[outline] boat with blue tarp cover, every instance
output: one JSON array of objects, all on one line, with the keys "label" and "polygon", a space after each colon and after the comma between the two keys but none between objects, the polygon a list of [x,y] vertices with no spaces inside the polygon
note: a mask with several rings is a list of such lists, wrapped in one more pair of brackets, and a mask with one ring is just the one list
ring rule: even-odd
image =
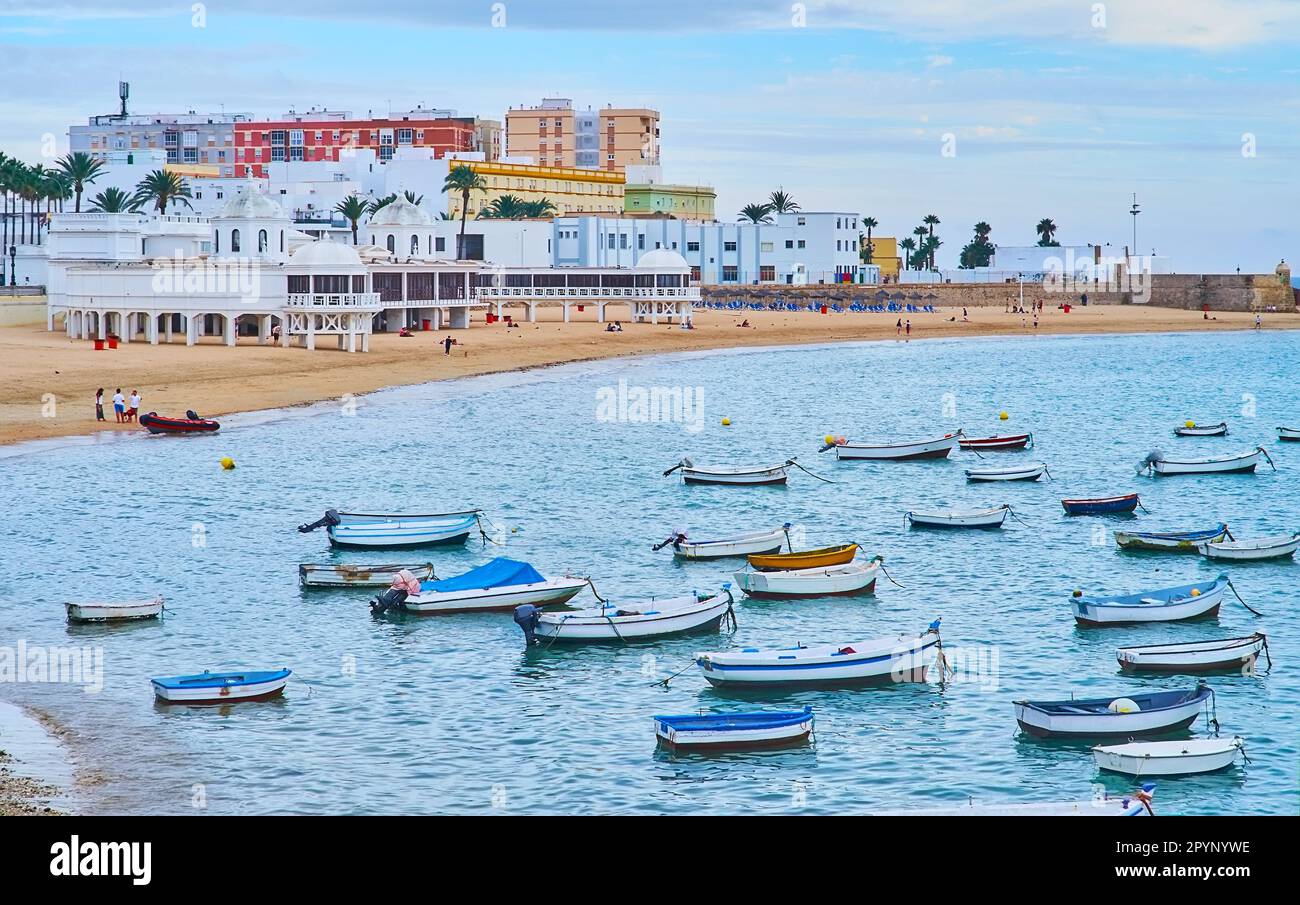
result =
[{"label": "boat with blue tarp cover", "polygon": [[1072,604],[1076,621],[1082,625],[1097,626],[1123,625],[1147,622],[1181,621],[1200,618],[1208,618],[1217,614],[1224,594],[1230,583],[1227,574],[1221,574],[1212,580],[1132,594],[1103,597],[1084,597],[1076,590]]},{"label": "boat with blue tarp cover", "polygon": [[166,703],[203,704],[215,704],[245,701],[265,700],[281,694],[292,671],[286,667],[279,670],[205,673],[192,675],[169,677],[158,677],[150,679],[157,699]]},{"label": "boat with blue tarp cover", "polygon": [[568,576],[548,579],[528,563],[499,556],[485,564],[454,577],[419,582],[419,593],[410,594],[396,604],[396,609],[421,615],[512,610],[523,604],[541,606],[566,603],[589,584],[588,577]]},{"label": "boat with blue tarp cover", "polygon": [[723,713],[684,715],[658,715],[653,717],[657,739],[662,744],[670,748],[694,750],[728,750],[778,747],[801,744],[808,739],[814,728],[814,718],[811,706],[806,706],[800,711]]}]

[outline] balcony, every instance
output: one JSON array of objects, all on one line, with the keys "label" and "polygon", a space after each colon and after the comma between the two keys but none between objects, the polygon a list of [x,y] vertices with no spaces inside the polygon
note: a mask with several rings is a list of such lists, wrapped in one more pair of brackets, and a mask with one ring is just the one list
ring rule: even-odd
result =
[{"label": "balcony", "polygon": [[317,293],[287,294],[286,306],[295,309],[371,311],[378,311],[383,307],[379,293],[371,292],[367,293],[341,293],[335,294]]}]

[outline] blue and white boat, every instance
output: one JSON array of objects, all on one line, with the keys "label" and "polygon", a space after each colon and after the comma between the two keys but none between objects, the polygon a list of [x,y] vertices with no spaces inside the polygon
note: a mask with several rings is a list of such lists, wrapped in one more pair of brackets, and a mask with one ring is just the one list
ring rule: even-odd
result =
[{"label": "blue and white boat", "polygon": [[1062,504],[1066,513],[1070,515],[1114,514],[1132,513],[1140,504],[1139,493],[1130,494],[1099,498],[1062,499]]},{"label": "blue and white boat", "polygon": [[317,522],[300,526],[298,530],[304,533],[325,526],[331,544],[341,547],[402,549],[462,543],[476,530],[481,531],[481,510],[444,513],[416,514],[354,513],[331,509]]},{"label": "blue and white boat", "polygon": [[213,673],[206,671],[200,674],[170,677],[157,677],[150,680],[158,700],[167,703],[202,704],[219,704],[240,701],[253,701],[270,699],[281,694],[292,671],[285,668],[279,670],[261,671],[224,672]]},{"label": "blue and white boat", "polygon": [[814,728],[814,718],[811,706],[805,706],[803,710],[783,712],[756,712],[653,716],[657,740],[667,747],[685,750],[729,750],[780,747],[806,742]]},{"label": "blue and white boat", "polygon": [[566,576],[548,579],[528,563],[499,557],[483,565],[448,579],[421,581],[419,594],[410,595],[397,605],[398,609],[420,615],[442,615],[454,613],[508,611],[524,604],[539,606],[566,603],[589,584],[588,577]]},{"label": "blue and white boat", "polygon": [[1225,573],[1212,580],[1134,594],[1103,597],[1076,596],[1072,602],[1075,618],[1078,623],[1091,626],[1106,626],[1150,622],[1180,621],[1201,618],[1207,618],[1217,615],[1224,593],[1231,583]]},{"label": "blue and white boat", "polygon": [[626,642],[694,632],[717,631],[728,617],[734,626],[733,596],[727,582],[721,592],[705,593],[699,591],[676,597],[620,602],[604,601],[601,606],[578,610],[541,613],[535,629],[536,635],[548,644],[556,642]]},{"label": "blue and white boat", "polygon": [[1178,532],[1142,532],[1116,531],[1114,535],[1117,543],[1121,548],[1128,550],[1145,550],[1163,552],[1176,552],[1199,553],[1201,545],[1221,541],[1226,537],[1231,537],[1228,527],[1225,523],[1220,523],[1212,528]]},{"label": "blue and white boat", "polygon": [[782,685],[808,685],[887,684],[893,682],[924,682],[927,665],[941,643],[936,620],[927,631],[919,635],[900,634],[896,637],[807,647],[802,645],[783,649],[742,648],[737,650],[696,653],[695,663],[707,681],[716,686],[747,687]]},{"label": "blue and white boat", "polygon": [[1203,681],[1192,690],[1143,693],[1092,699],[1049,701],[1033,701],[1023,700],[1014,702],[1016,720],[1023,731],[1037,737],[1071,738],[1142,737],[1164,734],[1187,728],[1194,722],[1204,706],[1212,700],[1213,692]]}]

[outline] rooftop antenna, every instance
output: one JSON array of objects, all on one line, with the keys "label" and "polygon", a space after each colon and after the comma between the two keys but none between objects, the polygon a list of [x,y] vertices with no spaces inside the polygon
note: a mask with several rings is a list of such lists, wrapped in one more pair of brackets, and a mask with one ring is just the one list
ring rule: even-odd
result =
[{"label": "rooftop antenna", "polygon": [[1136,198],[1136,192],[1133,196],[1132,206],[1129,211],[1133,218],[1133,246],[1132,255],[1137,256],[1138,252],[1136,238],[1136,232],[1137,218],[1140,212],[1140,208]]},{"label": "rooftop antenna", "polygon": [[127,117],[127,102],[129,95],[129,83],[126,81],[119,81],[120,117]]}]

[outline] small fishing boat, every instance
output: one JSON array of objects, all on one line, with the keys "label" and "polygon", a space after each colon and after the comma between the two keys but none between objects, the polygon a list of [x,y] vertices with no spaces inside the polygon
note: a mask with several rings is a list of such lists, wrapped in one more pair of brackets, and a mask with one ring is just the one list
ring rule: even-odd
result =
[{"label": "small fishing boat", "polygon": [[1201,425],[1189,420],[1183,425],[1175,428],[1173,433],[1177,436],[1199,436],[1203,437],[1216,436],[1226,436],[1228,432],[1228,426],[1225,421],[1214,425]]},{"label": "small fishing boat", "polygon": [[999,468],[983,468],[965,469],[965,475],[969,481],[1036,481],[1045,474],[1051,478],[1046,464],[1040,463],[1027,465]]},{"label": "small fishing boat", "polygon": [[992,509],[956,511],[908,511],[905,515],[905,522],[913,527],[944,528],[1000,528],[1011,511],[1009,506],[1003,505]]},{"label": "small fishing boat", "polygon": [[1082,625],[1095,626],[1123,625],[1146,622],[1180,621],[1210,617],[1217,614],[1224,594],[1230,583],[1227,575],[1221,575],[1213,580],[1129,595],[1098,597],[1075,596],[1072,603],[1076,621]]},{"label": "small fishing boat", "polygon": [[1180,643],[1134,646],[1117,649],[1117,660],[1122,670],[1129,672],[1173,673],[1186,674],[1232,671],[1246,674],[1253,671],[1261,651],[1268,657],[1267,639],[1264,633],[1257,632],[1249,636]]},{"label": "small fishing boat", "polygon": [[662,474],[666,476],[680,468],[684,483],[692,484],[741,485],[760,485],[783,484],[788,481],[788,467],[793,464],[794,458],[778,464],[761,466],[695,466],[691,459],[685,459]]},{"label": "small fishing boat", "polygon": [[1220,523],[1213,528],[1178,532],[1140,532],[1118,531],[1114,532],[1115,540],[1120,547],[1127,550],[1144,550],[1164,552],[1198,552],[1203,543],[1218,542],[1231,535],[1226,524]]},{"label": "small fishing boat", "polygon": [[1048,816],[1125,817],[1155,816],[1151,804],[1155,787],[1155,783],[1145,783],[1139,791],[1118,795],[1109,794],[1082,800],[1051,802],[1003,802],[983,803],[970,799],[964,803],[934,808],[870,812],[870,816],[908,816],[931,817],[973,816],[1038,817]]},{"label": "small fishing boat", "polygon": [[281,670],[212,673],[207,671],[201,674],[171,677],[157,677],[150,680],[157,698],[164,703],[205,704],[220,704],[242,701],[266,700],[281,695],[292,671],[286,668]]},{"label": "small fishing boat", "polygon": [[762,554],[749,554],[748,559],[749,565],[756,570],[766,571],[798,570],[842,565],[851,562],[857,554],[859,547],[855,542],[797,552]]},{"label": "small fishing boat", "polygon": [[1271,458],[1263,447],[1257,447],[1253,450],[1232,455],[1203,458],[1185,459],[1170,459],[1158,450],[1152,451],[1138,466],[1139,473],[1144,471],[1156,476],[1167,476],[1183,474],[1212,474],[1249,473],[1254,472],[1261,456],[1265,458],[1275,470]]},{"label": "small fishing boat", "polygon": [[1252,540],[1209,542],[1203,543],[1197,548],[1201,554],[1211,559],[1240,561],[1291,558],[1300,546],[1300,532],[1289,535],[1274,536]]},{"label": "small fishing boat", "polygon": [[923,682],[928,661],[941,642],[936,621],[926,632],[915,636],[901,634],[896,637],[816,646],[799,646],[780,649],[743,648],[726,651],[696,653],[695,662],[708,682],[716,686],[751,687],[781,685],[810,685],[885,684],[893,682]]},{"label": "small fishing boat", "polygon": [[1202,681],[1194,690],[1141,693],[1102,698],[1055,701],[1033,701],[1023,700],[1014,702],[1016,720],[1023,731],[1037,737],[1069,738],[1142,737],[1164,734],[1187,728],[1213,696],[1213,691]]},{"label": "small fishing boat", "polygon": [[1002,436],[997,435],[981,438],[973,438],[961,437],[959,441],[960,448],[965,450],[986,451],[1004,451],[1025,449],[1033,445],[1033,436],[1031,432],[1027,434]]},{"label": "small fishing boat", "polygon": [[675,558],[699,560],[746,556],[750,554],[777,554],[788,539],[788,529],[792,526],[788,523],[780,528],[768,531],[755,532],[701,541],[691,541],[685,532],[677,532],[652,549],[656,551],[671,544]]},{"label": "small fishing boat", "polygon": [[1300,441],[1300,428],[1290,428],[1280,426],[1276,428],[1278,432],[1280,441],[1291,442]]},{"label": "small fishing boat", "polygon": [[609,601],[599,607],[568,612],[542,613],[534,631],[537,636],[551,642],[588,642],[641,640],[691,632],[716,631],[729,614],[734,624],[733,597],[725,586],[722,593],[705,594],[698,592],[685,596],[616,604]]},{"label": "small fishing boat", "polygon": [[1231,739],[1213,738],[1175,741],[1137,742],[1106,746],[1097,746],[1092,749],[1097,766],[1103,770],[1139,777],[1188,775],[1212,772],[1226,768],[1234,762],[1238,755],[1245,756],[1243,740],[1238,736]]},{"label": "small fishing boat", "polygon": [[409,595],[396,606],[399,610],[420,615],[439,615],[474,612],[508,611],[524,604],[539,606],[566,603],[590,583],[586,577],[567,576],[548,579],[527,563],[502,557],[498,557],[483,565],[451,578],[419,582],[419,593]]},{"label": "small fishing boat", "polygon": [[960,435],[959,431],[937,438],[899,443],[883,444],[853,442],[842,438],[838,438],[822,447],[821,451],[835,450],[837,460],[905,460],[939,458],[945,458],[957,447]]},{"label": "small fishing boat", "polygon": [[744,571],[735,573],[734,577],[738,587],[748,596],[761,599],[807,598],[864,594],[873,592],[880,566],[881,557],[877,557],[868,563],[851,563],[835,566],[777,571]]},{"label": "small fishing boat", "polygon": [[214,433],[220,429],[220,423],[214,420],[200,418],[194,411],[188,411],[186,418],[171,418],[159,416],[155,411],[140,415],[138,419],[140,426],[152,434],[169,434]]},{"label": "small fishing boat", "polygon": [[323,518],[316,522],[299,526],[298,531],[305,533],[325,526],[332,545],[343,547],[386,548],[412,548],[438,545],[463,543],[475,529],[482,533],[481,510],[470,510],[458,512],[422,514],[389,514],[345,512],[329,509]]},{"label": "small fishing boat", "polygon": [[388,587],[399,572],[405,570],[410,572],[420,581],[434,578],[434,568],[431,563],[415,564],[386,564],[366,565],[301,563],[299,567],[300,585],[310,588],[357,588]]},{"label": "small fishing boat", "polygon": [[72,623],[86,623],[128,621],[160,617],[164,609],[164,598],[159,596],[152,599],[121,602],[70,602],[65,604],[68,621]]},{"label": "small fishing boat", "polygon": [[803,710],[782,712],[754,712],[658,716],[653,716],[657,741],[667,747],[682,750],[735,750],[792,746],[806,742],[814,729],[814,718],[811,706],[805,706]]},{"label": "small fishing boat", "polygon": [[1062,504],[1066,513],[1070,515],[1085,515],[1131,513],[1140,505],[1139,493],[1099,498],[1062,499]]}]

